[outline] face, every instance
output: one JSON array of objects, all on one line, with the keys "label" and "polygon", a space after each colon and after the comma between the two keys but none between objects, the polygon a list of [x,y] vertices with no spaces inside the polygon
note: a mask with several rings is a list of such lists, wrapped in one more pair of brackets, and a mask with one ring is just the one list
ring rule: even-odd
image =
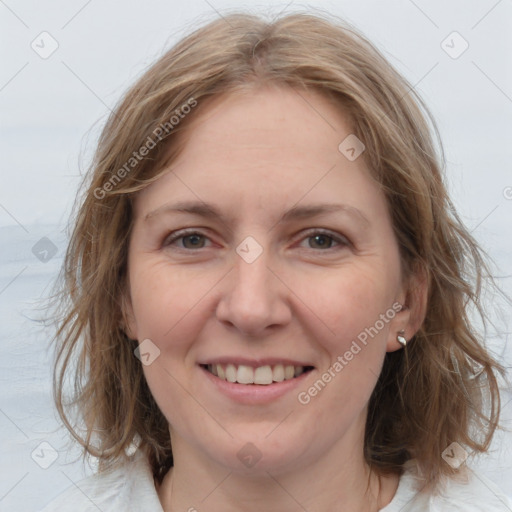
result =
[{"label": "face", "polygon": [[[397,331],[409,329],[408,310],[399,311],[406,297],[397,245],[384,196],[360,157],[350,161],[337,147],[352,132],[349,122],[323,97],[311,92],[298,94],[284,86],[219,97],[203,107],[187,137],[186,147],[166,174],[138,194],[134,206],[134,224],[129,247],[129,335],[145,344],[140,351],[149,353],[143,369],[153,396],[169,423],[175,458],[191,454],[234,471],[279,471],[309,463],[344,447],[361,453],[366,409],[386,352],[398,349]],[[247,461],[252,456],[259,460],[256,466]]]}]

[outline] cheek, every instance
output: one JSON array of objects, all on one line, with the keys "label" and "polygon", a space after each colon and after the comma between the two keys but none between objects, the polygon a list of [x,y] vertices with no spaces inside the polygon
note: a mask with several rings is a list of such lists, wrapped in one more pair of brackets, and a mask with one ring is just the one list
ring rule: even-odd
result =
[{"label": "cheek", "polygon": [[195,404],[187,390],[191,388],[189,377],[190,371],[195,364],[192,357],[188,357],[201,324],[197,316],[202,313],[201,298],[213,287],[208,276],[203,275],[191,280],[189,274],[160,260],[149,258],[139,261],[134,258],[130,278],[133,309],[136,323],[139,342],[148,338],[159,350],[158,355],[151,364],[143,366],[143,371],[150,390],[160,409],[171,424],[181,424],[182,418],[195,417],[200,418],[204,412],[199,408],[195,409]]},{"label": "cheek", "polygon": [[[371,329],[373,334],[372,338],[379,339],[384,339],[389,328],[389,320],[383,323],[381,319],[387,312],[394,316],[392,305],[395,299],[397,290],[398,274],[389,266],[387,272],[375,265],[360,264],[340,269],[336,272],[330,272],[330,275],[314,288],[306,282],[302,292],[304,297],[309,297],[308,301],[325,327],[324,331],[331,334],[322,337],[328,345],[330,354],[343,352],[349,348],[352,341],[359,337],[364,340],[364,333]],[[374,328],[376,323],[379,333],[375,334]]]},{"label": "cheek", "polygon": [[137,270],[130,275],[132,303],[140,340],[143,337],[163,341],[179,332],[180,338],[184,337],[183,328],[190,325],[186,318],[194,311],[199,311],[201,300],[215,284],[216,279],[207,272],[196,272],[192,280],[190,273],[171,266],[166,262],[149,259],[143,262],[134,261],[133,268]]},{"label": "cheek", "polygon": [[[375,387],[382,365],[386,351],[386,343],[391,321],[395,313],[392,308],[393,296],[388,285],[371,272],[356,272],[352,268],[349,274],[340,276],[335,282],[331,281],[318,303],[318,310],[324,323],[328,325],[329,330],[320,327],[312,334],[327,356],[323,367],[319,369],[317,379],[310,388],[301,389],[299,400],[320,424],[337,425],[332,427],[333,436],[338,429],[346,428],[365,407]],[[312,301],[315,295],[309,294]]]}]

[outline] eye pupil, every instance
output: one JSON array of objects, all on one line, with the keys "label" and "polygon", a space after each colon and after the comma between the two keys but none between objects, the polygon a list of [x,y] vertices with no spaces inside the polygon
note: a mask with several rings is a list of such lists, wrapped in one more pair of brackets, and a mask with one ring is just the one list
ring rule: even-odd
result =
[{"label": "eye pupil", "polygon": [[187,240],[191,241],[192,239],[192,247],[196,247],[200,246],[201,242],[201,239],[204,243],[204,240],[202,240],[202,235],[197,234],[193,234],[183,237],[184,246],[185,245],[186,246],[185,240],[186,241]]},{"label": "eye pupil", "polygon": [[[326,247],[326,246],[330,247],[332,242],[332,238],[327,235],[326,235],[321,234],[310,237],[310,238],[315,240],[315,244],[317,242],[319,247]],[[318,243],[319,239],[321,241]]]}]

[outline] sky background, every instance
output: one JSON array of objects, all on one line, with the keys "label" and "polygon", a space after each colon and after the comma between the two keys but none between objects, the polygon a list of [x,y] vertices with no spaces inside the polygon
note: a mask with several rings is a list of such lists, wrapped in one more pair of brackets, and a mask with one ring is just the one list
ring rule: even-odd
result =
[{"label": "sky background", "polygon": [[[160,1],[0,1],[0,153],[0,346],[3,352],[0,369],[0,510],[33,512],[86,473],[80,463],[71,463],[73,451],[66,450],[65,438],[53,413],[50,385],[51,354],[46,350],[49,333],[38,320],[40,299],[45,297],[58,271],[66,245],[64,231],[82,174],[87,168],[103,123],[125,90],[162,53],[195,27],[235,9],[272,15],[303,10],[326,11],[346,19],[367,35],[419,92],[436,118],[446,152],[448,189],[463,220],[496,263],[495,271],[503,288],[511,294],[512,256],[512,0],[441,0],[339,1],[245,3],[220,0]],[[512,497],[512,434],[501,434],[488,457],[477,466]],[[58,451],[58,459],[44,470],[31,453],[46,441]],[[503,362],[511,367],[512,355],[504,329],[489,340]],[[512,429],[512,394],[504,394],[504,419]]]}]

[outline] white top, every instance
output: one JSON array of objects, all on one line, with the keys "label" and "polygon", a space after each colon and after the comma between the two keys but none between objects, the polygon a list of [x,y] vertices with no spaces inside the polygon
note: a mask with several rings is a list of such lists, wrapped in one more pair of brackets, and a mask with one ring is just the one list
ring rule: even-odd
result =
[{"label": "white top", "polygon": [[[60,495],[40,512],[118,512],[163,512],[155,486],[149,462],[138,452],[131,457],[131,462],[108,472],[86,478]],[[394,499],[380,512],[512,512],[512,500],[505,495],[490,480],[470,469],[464,482],[448,479],[438,495],[422,494],[415,489],[416,477],[413,469],[414,465],[409,464],[401,478]]]}]

